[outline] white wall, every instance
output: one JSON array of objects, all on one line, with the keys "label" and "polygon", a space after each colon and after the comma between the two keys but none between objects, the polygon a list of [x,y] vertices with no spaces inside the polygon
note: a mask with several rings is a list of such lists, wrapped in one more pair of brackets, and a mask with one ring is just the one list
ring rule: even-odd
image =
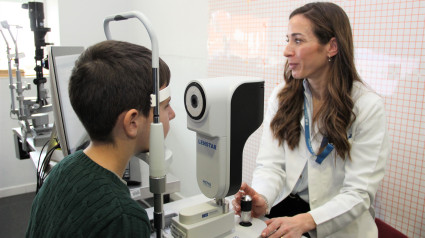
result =
[{"label": "white wall", "polygon": [[[157,35],[159,46],[160,56],[169,66],[171,70],[172,105],[176,113],[176,117],[171,123],[171,130],[166,140],[166,144],[173,152],[173,162],[169,170],[181,180],[181,196],[189,196],[199,193],[195,175],[195,134],[186,128],[186,114],[183,103],[183,96],[184,90],[189,81],[198,78],[204,78],[207,74],[207,50],[208,12],[208,1],[186,0],[176,1],[170,0],[148,1],[139,1],[93,0],[89,1],[77,0],[45,0],[45,9],[46,25],[52,29],[45,39],[58,45],[71,45],[87,47],[95,43],[105,40],[103,28],[103,19],[107,16],[123,12],[136,10],[141,12],[149,18]],[[35,190],[36,175],[34,166],[30,160],[21,161],[16,159],[15,155],[11,129],[18,126],[17,121],[9,119],[10,99],[7,79],[0,79],[0,91],[3,99],[0,103],[0,130],[1,134],[0,153],[0,197],[8,196]],[[111,22],[110,26],[113,38],[143,45],[150,48],[150,42],[147,32],[138,20],[133,19],[127,21]],[[28,92],[24,96],[32,96]]]},{"label": "white wall", "polygon": [[[159,43],[160,57],[170,66],[171,74],[172,106],[176,113],[176,117],[171,123],[171,130],[166,140],[166,144],[173,152],[173,162],[170,168],[170,172],[177,176],[181,181],[181,195],[186,196],[198,194],[199,190],[196,182],[195,165],[195,134],[186,128],[186,114],[183,103],[183,96],[184,90],[190,80],[207,77],[207,49],[208,13],[208,1],[190,0],[175,1],[171,0],[149,1],[117,1],[111,0],[99,1],[66,0],[68,1],[47,0],[57,2],[59,9],[59,15],[60,39],[61,45],[81,45],[86,47],[100,41],[105,40],[103,28],[103,19],[107,16],[128,11],[140,11],[149,18],[156,33]],[[136,18],[125,21],[111,22],[110,26],[113,39],[127,41],[150,47],[150,41],[147,33],[142,24]]]},{"label": "white wall", "polygon": [[[0,78],[0,93],[1,97],[0,104],[0,177],[0,198],[28,192],[35,191],[36,187],[36,170],[34,164],[30,159],[24,160],[17,160],[15,153],[15,147],[13,137],[12,128],[19,127],[18,121],[10,118],[9,116],[11,105],[9,85],[9,78]],[[26,91],[24,96],[36,96],[35,90],[31,90],[31,92]],[[32,83],[29,78],[26,82]],[[35,84],[31,87],[35,89]]]},{"label": "white wall", "polygon": [[[22,160],[17,160],[15,152],[15,146],[13,138],[12,128],[19,127],[19,123],[16,119],[11,119],[10,114],[11,102],[9,84],[9,78],[0,78],[0,94],[1,98],[0,103],[0,198],[35,191],[36,189],[36,171],[35,166],[30,159]],[[36,97],[36,86],[32,83],[33,77],[29,77],[27,78],[23,78],[23,81],[31,84],[31,90],[23,92],[25,97]],[[22,43],[22,31],[18,43],[19,50],[27,55],[24,59],[31,59],[30,53],[23,50]],[[6,58],[6,46],[3,42],[3,38],[1,38],[1,58]],[[19,24],[25,28],[29,28],[29,26],[22,25],[19,23],[9,21],[9,24]],[[13,44],[9,38],[9,43],[12,48],[11,53],[14,53]],[[9,20],[4,18],[0,16],[0,20]],[[27,74],[35,73],[27,70]],[[7,66],[3,64],[3,68],[7,68]],[[15,31],[11,32],[15,35]],[[49,88],[47,84],[45,88]],[[12,117],[16,118],[16,114]]]},{"label": "white wall", "polygon": [[176,117],[171,123],[171,130],[166,140],[166,144],[173,152],[173,162],[169,170],[181,180],[181,195],[188,196],[200,193],[196,180],[195,159],[195,133],[187,129],[186,113],[183,102],[184,91],[189,81],[198,78],[205,78],[207,75],[207,48],[208,26],[208,0],[182,0],[178,1],[172,0],[161,0],[159,1],[138,1],[136,9],[145,13],[152,23],[158,35],[159,43],[160,55],[169,66],[171,70],[171,80],[172,100],[171,104],[176,113]]}]

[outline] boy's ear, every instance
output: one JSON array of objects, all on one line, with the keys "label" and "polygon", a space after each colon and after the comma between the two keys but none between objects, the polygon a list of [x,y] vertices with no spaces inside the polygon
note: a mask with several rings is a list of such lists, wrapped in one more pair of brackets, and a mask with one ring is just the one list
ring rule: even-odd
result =
[{"label": "boy's ear", "polygon": [[[144,121],[145,119],[141,113],[135,109],[131,109],[124,114],[123,123],[124,132],[125,132],[127,136],[131,138],[135,138],[136,137],[138,132],[141,125]],[[140,117],[142,117],[142,120],[140,120]]]}]

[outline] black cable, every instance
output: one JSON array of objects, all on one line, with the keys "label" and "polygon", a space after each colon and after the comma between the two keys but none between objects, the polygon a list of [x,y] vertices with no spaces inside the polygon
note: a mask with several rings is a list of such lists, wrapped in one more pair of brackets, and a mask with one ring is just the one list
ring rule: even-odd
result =
[{"label": "black cable", "polygon": [[53,147],[47,152],[45,157],[43,161],[42,170],[42,175],[41,177],[42,181],[41,181],[43,185],[45,179],[49,173],[50,171],[49,169],[47,172],[48,167],[50,164],[51,159],[53,154],[56,149],[60,148],[60,144],[57,144]]},{"label": "black cable", "polygon": [[40,182],[40,162],[42,153],[47,144],[51,141],[49,139],[43,146],[40,152],[40,153],[38,161],[36,173],[37,181],[37,186],[36,193],[38,193],[38,191],[40,188],[41,187]]},{"label": "black cable", "polygon": [[42,166],[41,182],[41,187],[43,183],[50,171],[51,170],[47,171],[47,169],[50,163],[51,158],[53,154],[56,149],[60,148],[60,146],[61,145],[57,144],[49,150],[46,154],[45,158],[44,158]]},{"label": "black cable", "polygon": [[50,140],[45,143],[40,152],[40,154],[37,167],[37,187],[36,194],[42,186],[46,177],[47,177],[48,173],[45,172],[47,167],[49,164],[54,151],[58,148],[60,148],[60,144],[58,142],[57,138],[53,138],[55,139],[57,144],[54,146],[48,151],[47,151],[42,163],[41,162],[41,167],[40,164],[41,156],[43,151],[45,147],[50,141]]}]

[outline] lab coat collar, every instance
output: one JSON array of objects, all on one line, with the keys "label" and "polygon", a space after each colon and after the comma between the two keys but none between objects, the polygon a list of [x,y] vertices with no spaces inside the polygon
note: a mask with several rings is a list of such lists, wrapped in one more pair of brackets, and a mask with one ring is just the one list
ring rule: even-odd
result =
[{"label": "lab coat collar", "polygon": [[[310,108],[307,111],[311,112],[310,111],[311,106],[312,94],[309,85],[308,80],[306,79],[303,80],[304,94],[304,99],[307,99],[306,105]],[[300,119],[300,123],[303,131],[301,132],[304,133],[305,127],[304,112],[303,115]],[[303,113],[304,111],[304,103],[303,105]]]},{"label": "lab coat collar", "polygon": [[303,79],[303,83],[304,91],[305,95],[306,93],[311,96],[311,94],[312,94],[310,89],[308,80],[307,79]]},{"label": "lab coat collar", "polygon": [[[313,111],[312,100],[312,93],[310,89],[309,83],[307,79],[304,79],[303,81],[304,93],[304,99],[308,101],[306,101],[307,111],[309,114],[310,121],[312,121],[312,115],[311,115]],[[314,127],[311,128],[311,138],[314,139],[322,140],[322,136],[321,134],[319,138],[314,138],[319,135],[319,129],[317,123],[314,123]],[[301,119],[300,118],[300,123],[303,131],[301,132],[304,133],[305,133],[305,125],[304,112],[303,115]],[[303,113],[304,111],[304,104],[303,106]]]}]

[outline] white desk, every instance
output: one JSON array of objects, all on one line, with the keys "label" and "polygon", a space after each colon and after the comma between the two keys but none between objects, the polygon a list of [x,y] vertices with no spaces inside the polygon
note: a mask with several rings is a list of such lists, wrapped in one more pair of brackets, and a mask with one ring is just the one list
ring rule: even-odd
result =
[{"label": "white desk", "polygon": [[[165,228],[163,234],[164,237],[172,237],[170,233],[169,227],[171,222],[171,218],[177,215],[181,209],[201,203],[206,202],[212,200],[206,197],[202,194],[194,196],[171,202],[164,205]],[[223,235],[221,238],[261,238],[261,233],[266,227],[265,223],[261,223],[269,218],[263,217],[252,221],[253,225],[252,227],[244,227],[239,225],[239,216],[235,215],[235,226],[234,230]],[[225,197],[229,203],[229,210],[233,213],[233,206],[232,204],[233,196]],[[146,209],[148,216],[151,221],[153,220],[153,215],[154,207]],[[156,233],[151,234],[151,238],[156,238]],[[304,235],[300,238],[306,238]]]},{"label": "white desk", "polygon": [[[133,186],[129,186],[130,191],[131,195],[134,200],[140,200],[148,198],[153,197],[153,195],[150,191],[149,184],[149,168],[148,164],[141,160],[140,161],[140,166],[141,180],[141,185]],[[165,194],[169,194],[177,192],[181,191],[180,190],[180,180],[172,174],[167,172],[166,179]]]},{"label": "white desk", "polygon": [[[36,169],[37,167],[38,169],[39,159],[40,158],[44,158],[46,154],[47,150],[47,146],[46,146],[40,157],[40,152],[42,148],[42,146],[35,146],[34,140],[32,137],[28,137],[27,139],[26,137],[26,143],[29,148],[30,152],[29,153],[30,158],[34,164]],[[52,159],[49,166],[53,166],[63,157],[61,152],[57,151],[56,150],[53,154]],[[22,143],[22,136],[21,129],[19,128],[13,128],[12,130],[14,134],[14,138],[16,139],[20,139]],[[15,150],[17,157],[19,152],[16,143],[15,146]],[[41,164],[44,161],[40,161]]]},{"label": "white desk", "polygon": [[[190,206],[204,202],[210,201],[211,199],[206,197],[202,194],[198,194],[200,195],[197,195],[186,198],[168,203],[164,204],[163,209],[164,207],[164,214],[165,216],[175,213],[173,214],[177,215],[181,209]],[[150,220],[153,220],[153,214],[154,208],[152,207],[146,209],[148,216]]]},{"label": "white desk", "polygon": [[[179,200],[164,204],[165,230],[164,228],[163,235],[165,237],[172,237],[170,233],[169,227],[171,222],[171,218],[177,215],[181,209],[201,203],[206,202],[212,200],[201,194]],[[235,229],[221,236],[221,238],[241,238],[260,237],[261,233],[266,226],[262,221],[258,219],[255,221],[253,221],[254,226],[246,228],[239,225],[239,216],[235,216]],[[151,221],[153,220],[153,215],[154,207],[146,209],[148,216]],[[230,212],[233,212],[233,207],[231,201],[233,200],[233,196],[231,196],[226,198],[229,203],[229,208]],[[153,233],[150,238],[155,238],[157,234]],[[266,217],[262,220],[267,219]]]}]

